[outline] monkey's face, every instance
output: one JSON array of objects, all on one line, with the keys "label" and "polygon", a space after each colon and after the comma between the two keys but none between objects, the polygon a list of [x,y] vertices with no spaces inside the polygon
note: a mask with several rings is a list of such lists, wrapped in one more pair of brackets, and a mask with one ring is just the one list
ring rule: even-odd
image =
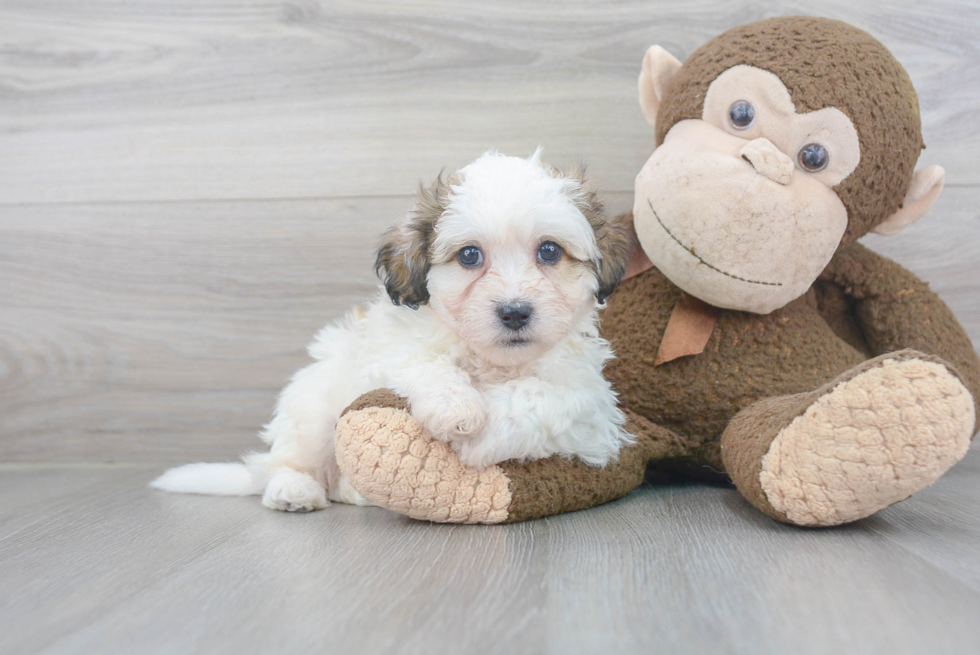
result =
[{"label": "monkey's face", "polygon": [[850,118],[834,107],[798,115],[787,88],[775,74],[743,64],[726,70],[712,82],[705,97],[702,119],[675,123],[636,178],[634,216],[637,235],[649,259],[681,289],[715,306],[766,314],[804,294],[832,258],[848,225],[848,211],[833,189],[856,168],[860,160],[859,138]]}]

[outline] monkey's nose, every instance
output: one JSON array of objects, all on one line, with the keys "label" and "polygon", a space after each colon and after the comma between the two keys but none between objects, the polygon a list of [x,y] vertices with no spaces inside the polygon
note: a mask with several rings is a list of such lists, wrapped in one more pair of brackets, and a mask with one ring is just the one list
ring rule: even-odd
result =
[{"label": "monkey's nose", "polygon": [[793,161],[770,141],[764,137],[760,137],[749,142],[740,151],[741,157],[747,161],[755,168],[757,172],[778,183],[784,185],[789,184],[792,178],[794,167]]},{"label": "monkey's nose", "polygon": [[499,306],[497,310],[498,315],[504,327],[515,331],[520,329],[528,323],[532,311],[532,307],[530,303],[522,302],[513,302]]}]

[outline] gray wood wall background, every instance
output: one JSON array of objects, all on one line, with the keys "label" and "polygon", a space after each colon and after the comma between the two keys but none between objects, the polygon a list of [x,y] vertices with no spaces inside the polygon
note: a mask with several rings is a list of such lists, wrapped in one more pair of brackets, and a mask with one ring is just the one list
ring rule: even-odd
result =
[{"label": "gray wood wall background", "polygon": [[544,144],[547,159],[558,166],[586,159],[612,211],[629,208],[633,178],[653,148],[653,136],[637,108],[636,78],[645,48],[658,42],[682,60],[704,41],[732,26],[774,15],[817,13],[853,23],[879,37],[906,66],[920,94],[926,143],[920,166],[937,163],[947,168],[947,190],[929,217],[896,237],[865,240],[931,282],[957,313],[976,344],[980,343],[980,174],[976,153],[980,152],[980,9],[977,2],[796,2],[675,1],[535,2],[529,0],[344,2],[217,0],[82,1],[0,0],[0,461],[177,461],[230,458],[257,443],[255,432],[268,417],[278,389],[305,360],[304,347],[317,328],[373,292],[372,249],[383,229],[409,208],[414,186],[443,168],[461,166],[488,148],[523,155]]}]

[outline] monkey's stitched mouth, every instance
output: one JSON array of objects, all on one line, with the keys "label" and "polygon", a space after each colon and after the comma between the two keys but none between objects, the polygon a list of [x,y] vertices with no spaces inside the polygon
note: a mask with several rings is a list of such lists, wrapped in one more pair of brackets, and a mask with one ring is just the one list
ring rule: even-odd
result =
[{"label": "monkey's stitched mouth", "polygon": [[724,271],[711,264],[698,255],[690,248],[682,243],[667,227],[660,218],[649,199],[648,200],[648,205],[660,225],[667,234],[681,247],[700,262],[709,268],[728,277],[747,283],[768,286],[783,286],[783,283],[760,281],[747,279]]}]

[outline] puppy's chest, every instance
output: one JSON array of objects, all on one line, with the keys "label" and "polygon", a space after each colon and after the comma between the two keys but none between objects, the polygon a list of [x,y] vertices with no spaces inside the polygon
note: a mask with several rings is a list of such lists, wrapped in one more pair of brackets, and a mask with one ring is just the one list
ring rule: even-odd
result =
[{"label": "puppy's chest", "polygon": [[538,382],[544,380],[538,371],[529,368],[517,369],[477,368],[469,371],[472,385],[478,390],[485,391],[523,384]]}]

